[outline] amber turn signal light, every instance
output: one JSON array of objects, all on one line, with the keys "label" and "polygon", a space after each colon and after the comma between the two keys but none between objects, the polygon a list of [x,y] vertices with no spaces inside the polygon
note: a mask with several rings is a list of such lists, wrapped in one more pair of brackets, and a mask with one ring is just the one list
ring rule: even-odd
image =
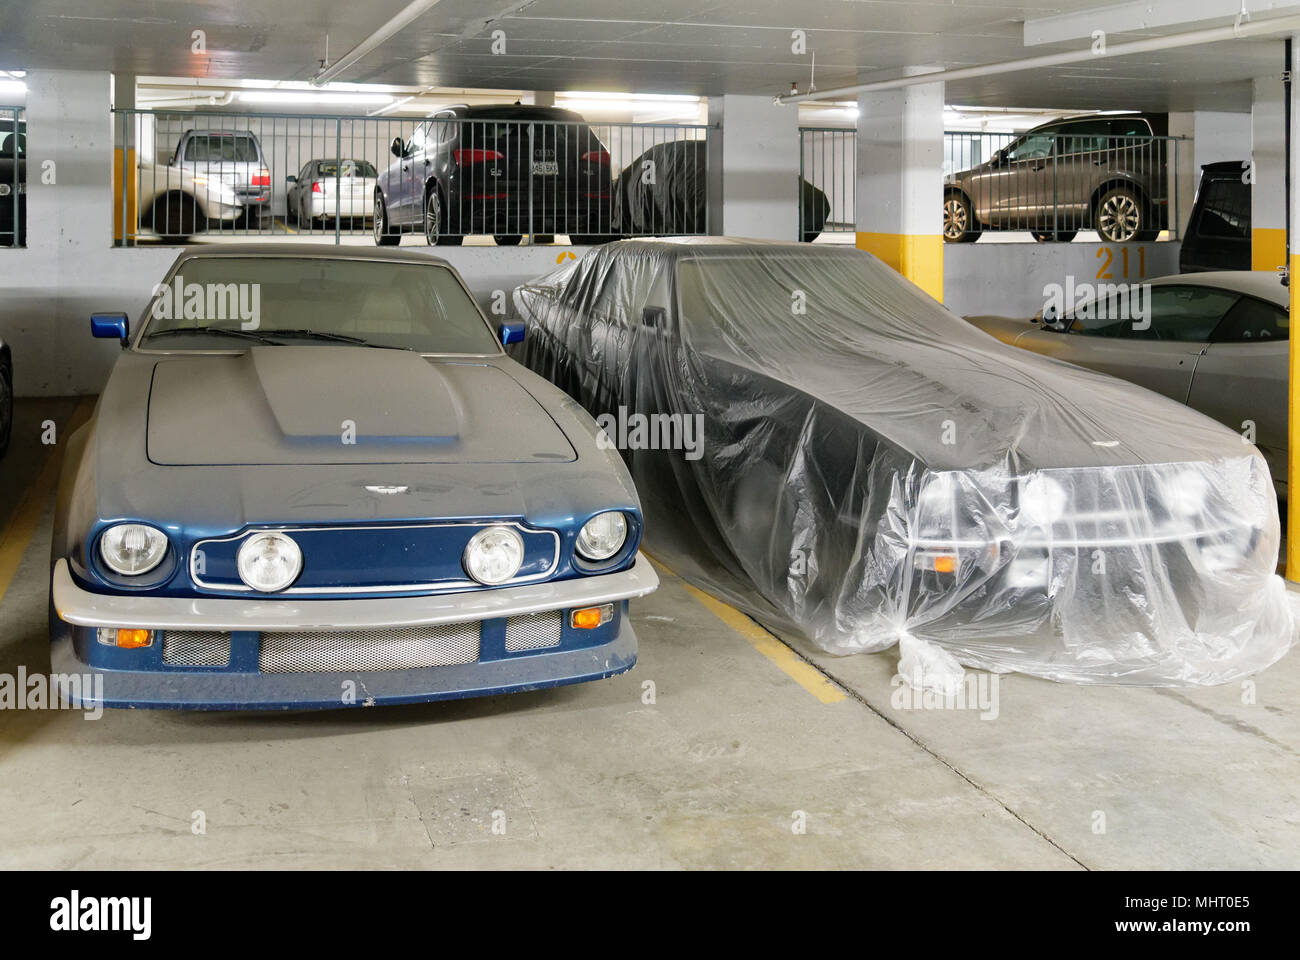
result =
[{"label": "amber turn signal light", "polygon": [[613,615],[613,604],[605,604],[600,606],[573,610],[571,614],[571,626],[576,629],[595,629],[610,621]]},{"label": "amber turn signal light", "polygon": [[138,649],[151,646],[153,641],[153,631],[141,628],[100,628],[97,633],[97,639],[99,643],[124,649]]}]

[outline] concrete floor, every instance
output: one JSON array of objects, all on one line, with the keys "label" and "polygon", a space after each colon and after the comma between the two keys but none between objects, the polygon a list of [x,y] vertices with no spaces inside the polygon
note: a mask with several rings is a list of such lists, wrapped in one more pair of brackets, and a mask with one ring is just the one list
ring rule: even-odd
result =
[{"label": "concrete floor", "polygon": [[[1245,704],[1242,685],[1197,690],[1073,687],[1013,676],[1000,678],[997,718],[984,720],[978,711],[901,709],[892,704],[893,654],[835,658],[784,644],[664,573],[661,590],[633,607],[641,660],[634,671],[611,680],[531,694],[409,707],[291,715],[110,712],[93,722],[74,712],[7,712],[0,716],[0,867],[106,868],[341,867],[777,867],[1294,868],[1300,865],[1300,658],[1294,653],[1255,679],[1254,703]],[[0,673],[45,670],[50,491],[32,487],[50,451],[38,443],[40,420],[68,421],[75,401],[21,402],[11,451],[0,469]],[[206,834],[191,832],[196,810],[206,818]]]}]

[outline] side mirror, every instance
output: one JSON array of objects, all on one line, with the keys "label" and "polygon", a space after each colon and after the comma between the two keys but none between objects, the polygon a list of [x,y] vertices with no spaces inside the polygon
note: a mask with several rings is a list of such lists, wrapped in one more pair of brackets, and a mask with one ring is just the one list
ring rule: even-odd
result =
[{"label": "side mirror", "polygon": [[405,146],[401,137],[395,137],[392,141],[390,147],[391,153],[396,157],[400,158],[404,156]]},{"label": "side mirror", "polygon": [[124,347],[128,342],[128,321],[126,313],[105,313],[91,315],[91,331],[93,337],[101,339],[118,339]]},{"label": "side mirror", "polygon": [[643,326],[660,329],[666,329],[668,317],[666,308],[661,306],[647,306],[643,308],[641,321]]},{"label": "side mirror", "polygon": [[296,175],[289,175],[285,177],[287,183],[296,183],[297,179]]},{"label": "side mirror", "polygon": [[506,321],[498,324],[498,335],[502,345],[506,345],[521,342],[525,339],[526,325],[521,321]]}]

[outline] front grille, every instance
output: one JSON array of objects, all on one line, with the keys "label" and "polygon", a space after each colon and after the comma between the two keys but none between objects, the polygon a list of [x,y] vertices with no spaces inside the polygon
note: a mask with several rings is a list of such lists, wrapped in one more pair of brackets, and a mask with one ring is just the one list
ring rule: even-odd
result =
[{"label": "front grille", "polygon": [[507,651],[514,652],[541,649],[559,645],[561,641],[562,629],[562,612],[557,610],[507,618],[505,646]]},{"label": "front grille", "polygon": [[259,670],[265,673],[287,673],[321,671],[385,671],[473,663],[479,659],[480,623],[474,622],[431,625],[404,628],[349,631],[262,633],[259,655]]},{"label": "front grille", "polygon": [[163,636],[162,649],[162,659],[165,664],[179,666],[225,666],[229,664],[231,652],[231,634],[226,632],[192,631],[166,631]]}]

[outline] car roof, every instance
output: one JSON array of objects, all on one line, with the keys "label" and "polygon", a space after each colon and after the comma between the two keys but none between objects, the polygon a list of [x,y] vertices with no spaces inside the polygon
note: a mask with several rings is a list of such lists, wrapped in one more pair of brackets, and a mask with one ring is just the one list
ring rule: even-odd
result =
[{"label": "car roof", "polygon": [[405,250],[360,246],[339,246],[328,244],[249,242],[245,243],[213,243],[185,246],[178,255],[178,259],[225,256],[376,260],[432,264],[447,267],[451,266],[445,259],[433,256],[416,249]]},{"label": "car roof", "polygon": [[537,119],[563,121],[584,121],[583,115],[571,110],[550,106],[507,103],[497,104],[467,105],[461,104],[446,108],[454,111],[460,116],[471,118],[514,119]]},{"label": "car roof", "polygon": [[1241,271],[1215,271],[1170,275],[1150,280],[1151,286],[1188,285],[1212,287],[1264,299],[1284,308],[1289,306],[1289,287],[1283,285],[1278,274],[1270,271]]}]

